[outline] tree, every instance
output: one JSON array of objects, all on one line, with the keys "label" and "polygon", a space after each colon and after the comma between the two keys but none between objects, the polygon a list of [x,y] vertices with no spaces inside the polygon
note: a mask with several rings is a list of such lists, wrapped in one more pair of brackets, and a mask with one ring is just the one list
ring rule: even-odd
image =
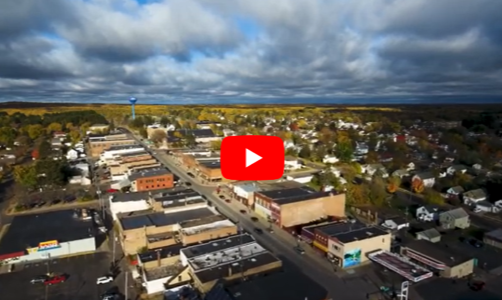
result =
[{"label": "tree", "polygon": [[387,191],[390,193],[395,193],[399,188],[401,184],[401,180],[400,178],[396,176],[391,176],[393,177],[389,177],[387,184]]},{"label": "tree", "polygon": [[67,166],[65,162],[61,160],[54,161],[52,160],[40,160],[36,162],[35,167],[37,174],[39,174],[38,183],[41,185],[53,185],[62,186],[67,182],[67,178],[69,174],[67,170]]},{"label": "tree", "polygon": [[384,205],[387,198],[386,187],[385,183],[383,179],[379,177],[377,177],[372,180],[369,186],[369,194],[372,205],[373,204],[377,206],[382,206]]},{"label": "tree", "polygon": [[17,133],[16,132],[12,127],[8,127],[6,126],[0,128],[0,143],[10,146],[13,145],[14,142],[16,138]]},{"label": "tree", "polygon": [[162,116],[159,123],[164,127],[165,127],[169,124],[169,120],[166,116]]},{"label": "tree", "polygon": [[292,122],[289,126],[290,130],[293,131],[298,131],[299,129],[298,123],[294,122]]},{"label": "tree", "polygon": [[47,129],[47,133],[50,134],[54,132],[62,131],[62,125],[58,123],[54,122],[50,124],[49,124],[46,129]]},{"label": "tree", "polygon": [[75,144],[81,141],[81,135],[79,130],[73,129],[72,129],[69,134],[69,137],[72,144]]},{"label": "tree", "polygon": [[378,154],[374,151],[370,150],[370,152],[369,150],[365,159],[365,162],[368,164],[372,164],[377,163],[379,162],[379,158]]},{"label": "tree", "polygon": [[153,132],[150,137],[150,140],[157,145],[162,143],[166,140],[167,136],[166,131],[158,129]]},{"label": "tree", "polygon": [[353,205],[362,204],[368,204],[369,195],[369,191],[367,185],[363,184],[358,184],[348,183],[347,186],[346,196],[347,204]]},{"label": "tree", "polygon": [[44,132],[44,130],[43,126],[39,124],[34,124],[36,125],[28,125],[27,130],[26,132],[31,139],[34,140],[41,136]]},{"label": "tree", "polygon": [[212,141],[211,144],[211,148],[216,151],[221,149],[222,140],[215,140],[217,141]]},{"label": "tree", "polygon": [[418,193],[422,193],[424,190],[424,184],[422,180],[418,178],[415,178],[412,182],[411,187],[413,192]]},{"label": "tree", "polygon": [[353,149],[352,144],[348,141],[338,142],[335,148],[335,155],[343,162],[349,162],[352,160],[353,154]]},{"label": "tree", "polygon": [[299,153],[299,157],[303,158],[308,159],[310,158],[312,153],[311,154],[311,150],[309,146],[308,145],[304,145],[306,146],[303,146]]},{"label": "tree", "polygon": [[35,166],[35,164],[31,164],[27,165],[19,165],[14,167],[13,172],[13,177],[16,183],[17,183],[25,187],[32,188],[36,187],[37,185],[37,172]]},{"label": "tree", "polygon": [[435,190],[430,188],[426,188],[424,191],[424,197],[425,201],[429,204],[442,205],[446,202],[445,201],[441,194]]},{"label": "tree", "polygon": [[148,133],[146,128],[144,127],[140,127],[139,130],[139,134],[142,138],[147,139],[148,137]]},{"label": "tree", "polygon": [[50,156],[52,152],[52,147],[50,143],[46,140],[42,140],[44,141],[41,141],[37,148],[38,154],[39,159],[44,159]]}]

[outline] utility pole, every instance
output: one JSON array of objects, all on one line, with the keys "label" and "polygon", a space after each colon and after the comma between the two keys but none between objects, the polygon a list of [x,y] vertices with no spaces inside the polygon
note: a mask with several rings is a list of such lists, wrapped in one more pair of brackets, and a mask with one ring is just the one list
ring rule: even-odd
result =
[{"label": "utility pole", "polygon": [[115,265],[116,258],[115,260],[116,256],[116,246],[115,235],[115,231],[116,230],[112,229],[112,244],[113,242],[112,251],[112,260]]}]

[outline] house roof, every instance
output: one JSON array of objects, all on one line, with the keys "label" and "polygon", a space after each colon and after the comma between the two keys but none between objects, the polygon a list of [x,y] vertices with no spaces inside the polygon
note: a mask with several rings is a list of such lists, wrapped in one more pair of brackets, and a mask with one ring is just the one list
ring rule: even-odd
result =
[{"label": "house roof", "polygon": [[456,208],[442,213],[442,215],[447,214],[451,216],[451,217],[455,219],[459,219],[467,217],[469,217],[469,214],[462,208]]},{"label": "house roof", "polygon": [[422,180],[432,179],[436,177],[431,173],[429,172],[424,172],[422,173],[418,173],[414,176],[416,176]]},{"label": "house roof", "polygon": [[425,237],[429,239],[438,238],[436,237],[441,237],[441,235],[439,231],[437,229],[433,228],[430,228],[416,233],[418,237],[419,234],[420,235]]},{"label": "house roof", "polygon": [[454,193],[459,194],[464,192],[464,191],[463,187],[459,186],[456,186],[452,187],[448,190],[450,190]]},{"label": "house roof", "polygon": [[478,199],[485,198],[486,196],[485,192],[481,189],[474,189],[476,190],[471,190],[464,193],[464,197],[466,197],[474,199]]}]

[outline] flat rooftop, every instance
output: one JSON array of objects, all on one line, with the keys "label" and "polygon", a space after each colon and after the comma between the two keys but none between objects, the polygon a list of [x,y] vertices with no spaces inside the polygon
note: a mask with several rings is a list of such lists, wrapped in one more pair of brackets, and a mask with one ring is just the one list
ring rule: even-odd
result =
[{"label": "flat rooftop", "polygon": [[241,260],[248,257],[252,257],[260,254],[268,252],[266,249],[259,244],[255,242],[252,243],[235,247],[224,249],[220,251],[206,254],[195,257],[188,260],[189,263],[195,272],[207,269],[218,267],[219,265]]},{"label": "flat rooftop", "polygon": [[30,214],[14,217],[6,233],[0,241],[0,254],[8,254],[26,250],[28,248],[36,247],[42,242],[56,240],[60,243],[88,238],[95,237],[92,219],[85,220],[79,219],[80,213],[75,210],[61,210],[39,214]]},{"label": "flat rooftop", "polygon": [[302,187],[298,187],[282,189],[275,190],[263,191],[258,192],[258,193],[270,199],[276,203],[282,205],[309,200],[311,200],[328,196],[331,192],[320,192],[313,189],[309,187],[304,186]]},{"label": "flat rooftop", "polygon": [[212,216],[211,216],[195,220],[191,220],[185,221],[179,223],[180,228],[189,228],[207,224],[211,224],[211,223],[220,221],[228,219],[225,216],[221,215],[214,215]]},{"label": "flat rooftop", "polygon": [[138,153],[145,150],[144,147],[138,144],[130,144],[128,145],[116,145],[112,146],[103,152],[117,151],[122,150],[136,149]]},{"label": "flat rooftop", "polygon": [[275,300],[279,299],[296,300],[323,300],[327,299],[328,291],[322,286],[303,273],[298,271],[289,270],[285,271],[276,272],[262,276],[256,277],[250,280],[227,286],[226,290],[232,295],[235,300]]},{"label": "flat rooftop", "polygon": [[384,250],[380,250],[373,253],[368,254],[368,256],[372,261],[377,263],[393,271],[407,279],[415,283],[434,276],[432,272],[410,261],[406,258],[400,255],[390,252]]},{"label": "flat rooftop", "polygon": [[436,244],[425,240],[413,240],[403,245],[405,247],[422,254],[439,262],[445,265],[450,267],[458,265],[473,258],[459,251],[456,251],[445,244],[441,243]]},{"label": "flat rooftop", "polygon": [[145,150],[143,151],[129,153],[119,154],[120,157],[124,158],[133,157],[142,156],[146,156],[153,157]]},{"label": "flat rooftop", "polygon": [[179,256],[180,252],[180,251],[184,246],[181,244],[175,244],[177,245],[173,245],[165,247],[149,250],[146,252],[139,254],[138,255],[139,260],[143,263],[151,262],[152,261],[156,261],[159,257],[159,255],[161,259],[174,256]]},{"label": "flat rooftop", "polygon": [[255,239],[251,235],[247,234],[242,234],[233,236],[216,240],[206,243],[198,245],[191,246],[181,250],[185,257],[188,259],[207,254],[224,250],[225,249],[233,248],[240,245],[244,245],[254,243]]},{"label": "flat rooftop", "polygon": [[343,232],[335,234],[330,235],[330,237],[334,238],[345,244],[350,242],[359,241],[380,236],[389,235],[388,232],[378,227],[372,226],[352,230],[347,232]]},{"label": "flat rooftop", "polygon": [[158,212],[128,217],[119,218],[123,229],[128,230],[140,228],[145,227],[154,226],[158,227],[176,224],[183,221],[203,218],[209,216],[214,215],[214,212],[207,208],[200,208],[196,209],[188,210],[170,213]]},{"label": "flat rooftop", "polygon": [[208,231],[216,230],[220,229],[234,227],[235,229],[235,225],[232,221],[228,220],[220,220],[222,221],[218,221],[193,227],[181,229],[182,234],[186,235],[187,236],[197,234]]},{"label": "flat rooftop", "polygon": [[[162,201],[162,207],[166,209],[173,208],[177,208],[181,207],[186,206],[201,204],[205,204],[207,202],[199,195],[196,196],[199,198],[191,199],[182,199],[174,201]],[[199,207],[202,205],[198,205]]]},{"label": "flat rooftop", "polygon": [[193,272],[200,282],[204,283],[209,282],[231,276],[231,275],[236,274],[260,267],[269,264],[276,262],[281,262],[279,259],[269,252],[262,252],[252,256],[247,257],[237,260],[227,262],[220,264],[215,267]]},{"label": "flat rooftop", "polygon": [[203,167],[205,168],[212,169],[219,169],[221,168],[221,164],[219,160],[217,161],[199,161],[198,164]]},{"label": "flat rooftop", "polygon": [[167,175],[168,174],[172,174],[168,169],[164,168],[155,168],[151,169],[145,169],[139,170],[129,175],[129,179],[131,182],[141,178],[145,178],[152,177]]},{"label": "flat rooftop", "polygon": [[178,264],[175,265],[163,266],[155,268],[149,269],[144,269],[146,279],[149,281],[170,277],[177,275],[181,272],[183,268]]}]

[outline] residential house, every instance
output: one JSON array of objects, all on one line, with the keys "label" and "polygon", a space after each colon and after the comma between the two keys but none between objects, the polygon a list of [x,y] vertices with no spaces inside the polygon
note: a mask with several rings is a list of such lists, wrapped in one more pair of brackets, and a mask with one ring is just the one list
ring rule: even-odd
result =
[{"label": "residential house", "polygon": [[365,173],[370,176],[377,175],[377,174],[383,177],[384,178],[388,177],[388,173],[386,168],[381,164],[367,164],[362,166],[362,172]]},{"label": "residential house", "polygon": [[474,203],[476,204],[473,211],[476,213],[496,213],[500,212],[500,208],[492,203],[486,200],[485,200]]},{"label": "residential house", "polygon": [[285,169],[290,170],[296,170],[301,168],[302,166],[299,160],[299,159],[296,158],[291,156],[286,156],[285,159]]},{"label": "residential house", "polygon": [[433,228],[429,228],[429,229],[424,230],[416,233],[416,239],[419,240],[424,240],[428,241],[432,243],[438,243],[441,239],[441,234],[437,229]]},{"label": "residential house", "polygon": [[323,161],[321,161],[325,164],[329,164],[327,163],[333,164],[338,162],[340,160],[335,156],[333,155],[329,156],[331,155],[326,155],[323,159]]},{"label": "residential house", "polygon": [[429,188],[434,186],[435,182],[435,177],[432,173],[428,172],[423,172],[425,173],[419,173],[413,176],[412,178],[412,182],[418,179],[422,181],[424,186],[425,187]]},{"label": "residential house", "polygon": [[449,199],[450,198],[459,199],[460,196],[464,191],[463,187],[459,186],[455,186],[450,188],[446,191],[446,193]]},{"label": "residential house", "polygon": [[448,166],[447,171],[446,169],[447,174],[451,176],[457,174],[455,173],[460,173],[464,174],[467,170],[467,167],[463,165],[453,165],[449,167]]},{"label": "residential house", "polygon": [[406,165],[406,169],[407,171],[411,171],[415,170],[416,166],[414,162],[411,162]]},{"label": "residential house", "polygon": [[464,193],[463,194],[463,200],[464,204],[469,205],[475,205],[479,202],[486,200],[487,198],[485,191],[481,189],[474,189],[476,190],[471,190]]},{"label": "residential house", "polygon": [[401,229],[409,227],[409,223],[405,218],[399,217],[395,217],[393,218],[389,218],[384,221],[381,225],[383,227],[393,230],[401,230]]},{"label": "residential house", "polygon": [[79,158],[79,152],[74,149],[69,149],[67,152],[66,156],[68,160],[75,160]]},{"label": "residential house", "polygon": [[400,169],[395,171],[391,174],[393,177],[398,177],[402,179],[404,177],[406,177],[410,175],[408,171],[409,170],[404,169]]},{"label": "residential house", "polygon": [[454,229],[456,228],[461,229],[465,229],[470,227],[470,221],[469,214],[462,208],[456,208],[451,210],[444,212],[439,215],[439,221],[443,229]]},{"label": "residential house", "polygon": [[427,222],[437,221],[439,218],[439,208],[435,206],[431,205],[426,205],[418,208],[415,215],[418,221]]}]

